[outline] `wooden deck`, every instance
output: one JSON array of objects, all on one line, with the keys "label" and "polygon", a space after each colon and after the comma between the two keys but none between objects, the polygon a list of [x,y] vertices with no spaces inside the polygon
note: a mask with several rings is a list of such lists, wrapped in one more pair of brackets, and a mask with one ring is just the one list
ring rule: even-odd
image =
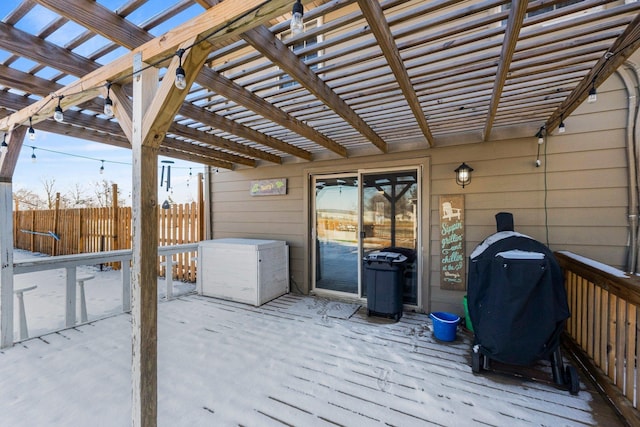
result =
[{"label": "wooden deck", "polygon": [[[460,333],[454,343],[440,343],[432,337],[430,320],[423,314],[406,313],[399,323],[377,318],[367,318],[364,307],[347,320],[328,317],[312,310],[305,314],[291,309],[302,297],[288,295],[257,308],[236,303],[193,295],[160,304],[159,321],[158,426],[371,426],[480,425],[503,426],[546,426],[623,425],[584,379],[577,397],[548,384],[491,373],[473,375],[470,366],[470,334]],[[0,401],[3,407],[2,424],[17,426],[130,425],[130,316],[120,315],[16,345],[0,353]],[[29,396],[17,395],[26,388]]]}]

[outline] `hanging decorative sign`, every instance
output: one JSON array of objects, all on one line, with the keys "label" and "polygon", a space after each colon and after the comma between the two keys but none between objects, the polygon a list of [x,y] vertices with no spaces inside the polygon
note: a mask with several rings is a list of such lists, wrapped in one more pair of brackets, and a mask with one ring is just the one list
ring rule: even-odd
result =
[{"label": "hanging decorative sign", "polygon": [[287,178],[281,178],[279,179],[271,179],[267,180],[251,181],[251,185],[250,192],[251,196],[258,196],[281,195],[286,195],[287,191]]},{"label": "hanging decorative sign", "polygon": [[466,262],[464,252],[464,195],[441,195],[439,199],[440,233],[440,283],[441,289],[452,290],[466,290]]}]

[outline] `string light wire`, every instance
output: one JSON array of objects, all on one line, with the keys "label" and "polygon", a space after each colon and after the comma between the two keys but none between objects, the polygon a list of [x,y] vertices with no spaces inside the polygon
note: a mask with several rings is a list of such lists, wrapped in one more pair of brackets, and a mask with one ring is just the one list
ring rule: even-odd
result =
[{"label": "string light wire", "polygon": [[[130,162],[119,161],[113,160],[105,160],[101,158],[97,158],[83,155],[65,152],[25,144],[22,148],[31,148],[35,154],[35,150],[39,150],[60,155],[89,160],[99,162],[103,165],[106,164],[116,164],[130,166],[133,164]],[[191,172],[192,167],[186,166],[173,166],[172,164],[172,168],[182,170],[187,170],[187,169]]]}]

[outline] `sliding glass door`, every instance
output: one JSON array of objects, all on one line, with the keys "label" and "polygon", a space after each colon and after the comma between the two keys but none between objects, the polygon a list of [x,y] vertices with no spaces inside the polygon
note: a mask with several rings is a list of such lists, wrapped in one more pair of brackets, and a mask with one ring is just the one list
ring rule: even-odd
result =
[{"label": "sliding glass door", "polygon": [[359,297],[366,297],[366,289],[360,282],[363,257],[373,251],[390,250],[403,253],[408,257],[403,282],[405,304],[418,305],[418,259],[417,255],[418,241],[418,200],[419,190],[417,169],[376,172],[362,171],[358,173],[314,176],[312,182],[315,189],[315,196],[312,201],[313,209],[313,286],[315,290],[347,294]]}]

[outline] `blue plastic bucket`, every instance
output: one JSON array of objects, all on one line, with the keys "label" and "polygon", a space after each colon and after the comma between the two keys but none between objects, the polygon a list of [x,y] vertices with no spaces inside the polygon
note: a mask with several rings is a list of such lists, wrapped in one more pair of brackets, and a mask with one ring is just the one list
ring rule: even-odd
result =
[{"label": "blue plastic bucket", "polygon": [[433,330],[435,338],[442,341],[455,341],[457,326],[461,319],[460,317],[454,314],[445,312],[435,312],[430,314],[430,316],[433,322]]}]

